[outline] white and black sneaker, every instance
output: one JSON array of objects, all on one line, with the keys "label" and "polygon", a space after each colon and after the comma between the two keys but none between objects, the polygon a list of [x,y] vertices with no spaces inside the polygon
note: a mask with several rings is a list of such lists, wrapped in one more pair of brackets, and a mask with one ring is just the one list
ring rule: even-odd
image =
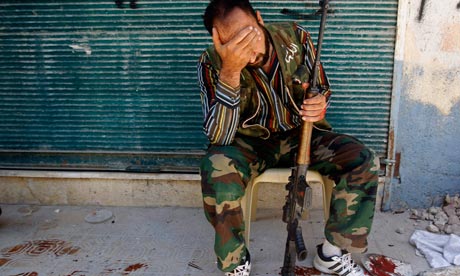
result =
[{"label": "white and black sneaker", "polygon": [[346,251],[342,251],[342,256],[337,256],[327,257],[323,255],[322,248],[322,244],[317,246],[317,254],[314,259],[313,263],[315,268],[324,273],[333,274],[341,276],[366,276],[370,274],[365,273],[363,269],[352,260],[351,254]]},{"label": "white and black sneaker", "polygon": [[250,259],[250,255],[248,251],[246,251],[246,255],[241,261],[239,266],[235,268],[232,272],[227,272],[226,271],[225,276],[250,276],[251,264]]}]

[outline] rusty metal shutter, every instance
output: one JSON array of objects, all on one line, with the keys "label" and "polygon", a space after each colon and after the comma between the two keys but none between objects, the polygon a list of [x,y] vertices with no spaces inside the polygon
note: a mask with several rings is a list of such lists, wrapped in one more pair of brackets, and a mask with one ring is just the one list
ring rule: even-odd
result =
[{"label": "rusty metal shutter", "polygon": [[[202,117],[196,75],[196,62],[200,53],[211,41],[202,24],[201,16],[208,1],[138,1],[136,9],[131,9],[127,0],[121,9],[112,1],[83,1],[5,0],[0,3],[0,119],[0,167],[126,170],[195,170],[207,142],[202,132]],[[323,60],[334,89],[334,97],[328,118],[338,131],[357,136],[381,155],[386,152],[397,7],[397,0],[361,1],[334,1],[330,3],[335,13],[329,18],[324,45]],[[295,20],[310,29],[315,39],[319,20],[305,20],[282,14],[283,8],[304,13],[315,12],[317,1],[252,1],[255,7],[260,10],[266,22]]]}]

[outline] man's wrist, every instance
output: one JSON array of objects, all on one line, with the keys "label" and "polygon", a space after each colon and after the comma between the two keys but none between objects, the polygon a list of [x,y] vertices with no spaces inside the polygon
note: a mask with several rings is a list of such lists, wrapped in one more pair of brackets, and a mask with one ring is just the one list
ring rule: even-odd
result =
[{"label": "man's wrist", "polygon": [[227,85],[235,89],[237,89],[240,85],[240,72],[230,71],[223,69],[220,72],[219,77],[220,81],[224,82]]}]

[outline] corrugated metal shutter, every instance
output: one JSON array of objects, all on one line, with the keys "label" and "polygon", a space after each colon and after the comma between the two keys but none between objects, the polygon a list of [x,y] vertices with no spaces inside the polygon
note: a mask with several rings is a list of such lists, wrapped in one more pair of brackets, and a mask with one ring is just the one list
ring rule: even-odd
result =
[{"label": "corrugated metal shutter", "polygon": [[[207,142],[202,132],[202,117],[196,75],[196,62],[200,53],[211,41],[202,24],[201,16],[208,1],[138,1],[136,9],[130,9],[128,0],[120,10],[113,1],[33,1],[5,0],[0,3],[0,119],[0,167],[42,167],[151,170],[161,168],[196,167]],[[332,83],[335,94],[328,118],[338,131],[355,135],[382,155],[386,152],[397,6],[397,0],[362,1],[332,1],[334,14],[329,18],[324,47],[323,60]],[[295,20],[310,29],[315,38],[319,20],[301,20],[280,13],[284,8],[308,14],[317,9],[317,1],[253,1],[254,6],[261,11],[266,22]]]}]

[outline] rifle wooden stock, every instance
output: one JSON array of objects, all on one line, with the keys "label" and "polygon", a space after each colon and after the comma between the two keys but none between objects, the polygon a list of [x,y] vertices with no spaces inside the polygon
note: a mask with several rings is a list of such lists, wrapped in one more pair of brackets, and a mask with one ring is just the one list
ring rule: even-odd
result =
[{"label": "rifle wooden stock", "polygon": [[300,136],[298,152],[297,159],[297,165],[309,165],[310,163],[310,149],[312,133],[313,123],[304,121],[302,123]]}]

